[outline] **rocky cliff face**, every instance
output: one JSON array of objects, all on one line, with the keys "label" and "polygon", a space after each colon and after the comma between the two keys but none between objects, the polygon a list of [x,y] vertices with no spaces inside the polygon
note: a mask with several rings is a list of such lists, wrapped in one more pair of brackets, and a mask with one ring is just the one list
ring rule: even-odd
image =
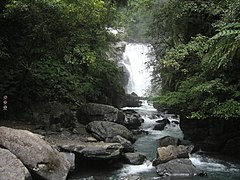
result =
[{"label": "rocky cliff face", "polygon": [[237,152],[240,152],[240,145],[239,141],[240,137],[240,123],[239,119],[230,119],[226,120],[222,119],[216,119],[212,118],[212,119],[199,120],[189,119],[185,117],[181,117],[180,124],[181,129],[184,133],[185,138],[192,141],[195,145],[199,146],[202,150],[212,152],[219,152],[228,155],[233,155],[236,157],[240,158],[240,154]]}]

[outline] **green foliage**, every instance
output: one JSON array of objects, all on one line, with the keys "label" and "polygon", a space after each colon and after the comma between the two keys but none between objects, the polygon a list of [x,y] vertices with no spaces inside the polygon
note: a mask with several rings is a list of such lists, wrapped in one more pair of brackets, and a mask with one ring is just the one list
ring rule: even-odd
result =
[{"label": "green foliage", "polygon": [[[155,38],[154,45],[157,55],[157,59],[151,64],[154,68],[154,72],[155,84],[161,83],[161,91],[155,91],[154,93],[159,95],[152,99],[157,106],[162,106],[175,109],[178,112],[192,118],[202,119],[211,117],[218,118],[240,118],[240,80],[240,60],[240,43],[239,4],[240,0],[210,1],[183,1],[167,0],[160,7],[163,11],[154,12],[154,21],[150,29],[151,35]],[[173,11],[175,6],[177,10]],[[167,16],[163,15],[167,12]]]},{"label": "green foliage", "polygon": [[116,16],[116,7],[111,1],[93,0],[23,0],[19,1],[11,0],[1,2],[0,21],[1,25],[0,34],[0,65],[1,74],[0,79],[1,83],[0,88],[0,95],[7,94],[17,101],[42,101],[55,100],[67,102],[103,101],[107,98],[113,98],[109,91],[117,92],[122,89],[118,86],[120,73],[115,64],[107,60],[106,52],[108,51],[109,43],[113,38],[106,29]]}]

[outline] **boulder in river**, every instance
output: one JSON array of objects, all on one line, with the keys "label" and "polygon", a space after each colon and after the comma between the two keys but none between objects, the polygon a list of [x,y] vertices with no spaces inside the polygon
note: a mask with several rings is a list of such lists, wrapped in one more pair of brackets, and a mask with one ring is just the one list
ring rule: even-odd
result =
[{"label": "boulder in river", "polygon": [[135,139],[131,131],[130,131],[125,127],[122,125],[116,123],[104,121],[94,121],[90,123],[86,126],[87,131],[91,133],[96,139],[105,141],[106,138],[111,138],[115,136],[119,135],[124,138],[134,143]]},{"label": "boulder in river", "polygon": [[161,147],[157,149],[157,159],[153,161],[153,165],[155,166],[159,164],[167,162],[173,159],[182,158],[189,158],[188,151],[186,147],[182,145],[180,145],[176,147],[172,145],[170,145],[166,147]]},{"label": "boulder in river", "polygon": [[164,124],[156,124],[153,129],[154,130],[160,130],[161,131],[162,129],[163,131],[166,125]]},{"label": "boulder in river", "polygon": [[146,156],[137,152],[133,153],[125,153],[124,157],[126,162],[127,163],[135,165],[139,165],[144,164],[142,163],[146,160]]},{"label": "boulder in river", "polygon": [[58,147],[62,148],[61,149],[61,150],[69,152],[73,152],[77,155],[76,156],[81,158],[85,160],[93,161],[100,160],[112,160],[120,157],[123,149],[123,147],[121,144],[117,143],[106,143],[102,142],[94,143],[75,142],[77,143],[63,144],[62,145],[58,144]]},{"label": "boulder in river", "polygon": [[198,176],[206,176],[206,175],[203,171],[198,169],[192,164],[191,160],[187,159],[174,159],[165,163],[159,164],[156,168],[158,175],[162,177],[171,176],[177,177],[177,176],[181,177]]},{"label": "boulder in river", "polygon": [[131,142],[124,138],[118,135],[116,136],[115,136],[112,138],[108,138],[107,137],[106,142],[117,143],[119,143],[124,147],[123,152],[134,152],[134,148]]},{"label": "boulder in river", "polygon": [[155,123],[166,124],[164,125],[169,124],[170,124],[170,123],[169,119],[165,118],[164,118],[160,120],[155,121],[157,122]]},{"label": "boulder in river", "polygon": [[5,180],[30,180],[32,179],[30,174],[28,170],[18,158],[8,150],[0,148],[0,158],[1,156],[0,163],[0,179]]},{"label": "boulder in river", "polygon": [[8,150],[19,158],[27,168],[31,170],[34,174],[40,178],[51,180],[65,180],[68,174],[70,168],[70,164],[65,157],[61,154],[55,149],[50,146],[47,142],[40,138],[40,136],[32,133],[26,130],[20,130],[4,127],[0,127],[0,146],[7,148]]},{"label": "boulder in river", "polygon": [[129,129],[138,129],[144,121],[141,117],[136,111],[132,110],[125,110],[123,111],[125,115],[124,127],[125,126]]},{"label": "boulder in river", "polygon": [[181,144],[181,141],[177,138],[176,138],[169,136],[165,136],[163,137],[158,140],[157,139],[159,147],[166,147],[170,145],[177,146]]},{"label": "boulder in river", "polygon": [[80,123],[85,125],[93,121],[105,121],[114,122],[120,124],[124,124],[124,121],[125,117],[122,111],[114,107],[109,105],[92,103],[88,103],[83,105],[77,110],[77,118]]}]

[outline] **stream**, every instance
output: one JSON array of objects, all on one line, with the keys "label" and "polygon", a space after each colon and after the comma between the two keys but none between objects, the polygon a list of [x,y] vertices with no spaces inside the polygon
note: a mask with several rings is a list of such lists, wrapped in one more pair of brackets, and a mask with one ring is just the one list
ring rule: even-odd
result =
[{"label": "stream", "polygon": [[[74,180],[87,179],[85,180],[99,179],[114,180],[123,179],[130,174],[139,175],[143,180],[160,179],[191,179],[196,180],[200,179],[209,180],[236,180],[240,179],[240,163],[232,159],[215,155],[210,155],[202,153],[190,155],[190,159],[195,166],[205,171],[209,175],[206,177],[191,177],[187,178],[175,177],[171,177],[161,178],[157,175],[155,167],[152,166],[152,161],[156,156],[156,150],[158,146],[157,140],[165,136],[170,136],[178,138],[182,140],[184,136],[178,124],[174,123],[180,119],[171,114],[166,114],[156,111],[151,104],[149,104],[143,99],[141,107],[125,107],[122,109],[130,109],[134,110],[140,114],[144,120],[144,122],[141,127],[143,130],[148,131],[148,135],[140,135],[134,144],[135,150],[145,155],[147,159],[143,165],[124,165],[120,168],[106,168],[100,167],[83,169],[80,171],[73,173],[69,179]],[[150,84],[150,79],[151,69],[146,71],[146,64],[149,60],[148,54],[151,48],[150,45],[129,43],[126,46],[122,61],[122,62],[128,70],[130,74],[129,82],[126,88],[127,93],[135,92],[140,96],[144,96]],[[171,123],[165,127],[165,129],[161,131],[152,129],[158,123],[154,122],[164,118],[168,118]]]}]

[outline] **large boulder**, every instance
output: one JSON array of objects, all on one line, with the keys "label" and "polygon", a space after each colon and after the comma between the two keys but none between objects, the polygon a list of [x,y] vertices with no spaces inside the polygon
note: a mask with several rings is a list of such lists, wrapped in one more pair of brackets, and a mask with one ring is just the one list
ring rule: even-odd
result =
[{"label": "large boulder", "polygon": [[157,149],[157,159],[153,161],[153,165],[155,166],[159,164],[167,162],[173,159],[182,158],[189,158],[188,151],[186,147],[182,145],[180,145],[176,147],[172,145],[170,145],[166,147],[161,147]]},{"label": "large boulder", "polygon": [[123,147],[121,144],[117,143],[105,143],[101,142],[95,143],[91,143],[77,142],[79,143],[74,143],[58,145],[62,150],[72,152],[79,155],[83,158],[89,160],[109,160],[114,159],[120,157]]},{"label": "large boulder", "polygon": [[61,180],[65,180],[68,174],[70,168],[70,164],[63,155],[59,153],[56,149],[52,148],[47,142],[40,138],[40,136],[32,133],[26,130],[18,130],[10,128],[4,127],[0,127],[0,146],[7,148],[8,150],[19,158],[27,168],[31,170],[34,174],[40,178],[50,180],[54,180],[56,179]]},{"label": "large boulder", "polygon": [[119,135],[126,139],[132,141],[130,142],[134,142],[135,140],[131,131],[130,131],[125,127],[122,125],[116,123],[104,121],[94,121],[90,123],[86,126],[87,131],[91,133],[95,138],[99,140],[103,140],[103,141],[107,138],[111,138],[115,136]]},{"label": "large boulder", "polygon": [[32,179],[30,174],[28,170],[18,158],[13,154],[9,151],[5,149],[1,149],[0,147],[0,158],[1,156],[0,163],[0,179],[5,180],[30,180]]},{"label": "large boulder", "polygon": [[177,177],[177,176],[181,177],[198,176],[204,176],[206,175],[203,171],[196,168],[189,159],[174,159],[162,164],[160,164],[156,167],[158,175],[162,177],[171,176]]},{"label": "large boulder", "polygon": [[81,106],[77,111],[77,118],[80,123],[85,125],[93,121],[105,121],[114,122],[120,124],[124,124],[124,120],[125,118],[123,112],[112,106],[108,105],[92,103],[88,103],[86,104]]},{"label": "large boulder", "polygon": [[118,135],[116,136],[115,136],[112,138],[108,138],[107,137],[106,142],[115,143],[119,143],[124,147],[123,152],[134,152],[134,148],[131,142],[124,138]]},{"label": "large boulder", "polygon": [[135,165],[139,165],[144,164],[142,163],[146,160],[146,156],[137,152],[133,153],[125,153],[124,158],[126,163]]},{"label": "large boulder", "polygon": [[129,129],[138,129],[144,121],[141,117],[136,111],[132,110],[123,110],[124,114],[125,114],[125,118],[124,125],[125,126]]}]

